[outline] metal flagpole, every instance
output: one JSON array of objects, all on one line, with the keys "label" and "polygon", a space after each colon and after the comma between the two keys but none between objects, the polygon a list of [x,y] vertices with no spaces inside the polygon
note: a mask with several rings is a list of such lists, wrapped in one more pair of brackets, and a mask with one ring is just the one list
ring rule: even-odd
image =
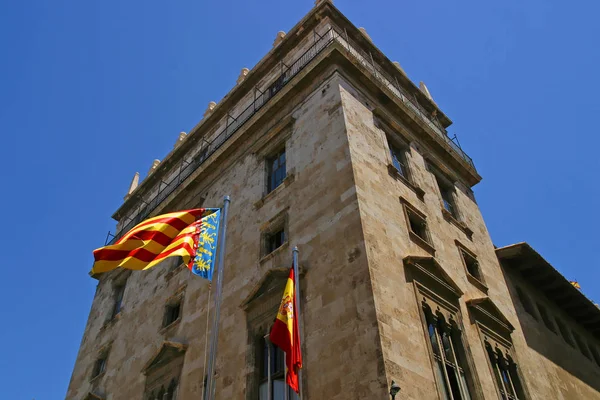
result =
[{"label": "metal flagpole", "polygon": [[[300,280],[298,264],[298,255],[299,251],[296,245],[293,250],[293,265],[295,286],[294,290],[296,299],[296,316],[297,320],[300,339],[300,346],[302,346],[303,340],[303,335],[300,300],[300,289],[299,280]],[[298,370],[299,386],[299,394],[300,400],[302,400],[303,396],[302,383],[302,375],[303,377],[302,369]]]},{"label": "metal flagpole", "polygon": [[208,364],[208,380],[207,400],[214,400],[215,396],[216,384],[214,376],[215,370],[219,325],[220,311],[222,292],[223,274],[225,249],[228,211],[230,202],[230,196],[225,196],[224,201],[220,232],[219,236],[218,255],[217,277],[215,295],[215,311],[210,342],[210,354]]}]

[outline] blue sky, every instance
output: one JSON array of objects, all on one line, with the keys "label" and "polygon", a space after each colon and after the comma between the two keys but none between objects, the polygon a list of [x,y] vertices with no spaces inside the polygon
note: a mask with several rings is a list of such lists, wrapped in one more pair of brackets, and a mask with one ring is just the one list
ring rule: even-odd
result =
[{"label": "blue sky", "polygon": [[[0,377],[3,399],[64,399],[97,281],[88,277],[93,249],[103,245],[107,230],[115,230],[110,215],[117,209],[136,170],[144,176],[154,158],[162,158],[172,147],[180,131],[189,131],[200,119],[209,101],[221,99],[233,86],[242,66],[251,68],[270,48],[277,31],[290,29],[313,5],[313,0],[289,2],[274,1],[105,1],[101,2],[24,0],[0,3],[0,133],[0,179],[4,194],[0,199],[5,228],[0,232],[0,298],[2,302]],[[599,185],[598,130],[595,119],[600,113],[597,39],[600,35],[599,2],[543,0],[488,2],[469,0],[458,2],[377,0],[365,1],[335,0],[335,4],[356,24],[365,27],[376,44],[393,60],[398,60],[413,81],[425,81],[438,104],[455,123],[451,128],[485,179],[474,189],[493,239],[498,246],[526,240],[569,278],[579,280],[587,296],[600,302],[598,263]]]}]

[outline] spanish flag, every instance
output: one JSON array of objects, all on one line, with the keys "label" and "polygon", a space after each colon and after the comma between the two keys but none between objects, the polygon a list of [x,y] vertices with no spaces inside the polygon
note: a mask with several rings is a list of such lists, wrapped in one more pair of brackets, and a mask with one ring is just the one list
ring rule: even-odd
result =
[{"label": "spanish flag", "polygon": [[202,224],[206,217],[218,212],[221,209],[206,209],[202,208],[170,213],[158,216],[145,220],[130,230],[114,244],[97,249],[93,252],[95,260],[91,274],[103,273],[119,267],[135,270],[143,270],[153,267],[168,257],[180,256],[191,270],[197,253],[202,229]]},{"label": "spanish flag", "polygon": [[275,345],[285,352],[287,369],[286,380],[287,384],[297,393],[299,393],[299,384],[298,371],[302,366],[302,360],[300,338],[296,311],[297,311],[296,301],[294,268],[292,268],[286,284],[281,304],[279,308],[278,313],[270,333],[270,341]]}]

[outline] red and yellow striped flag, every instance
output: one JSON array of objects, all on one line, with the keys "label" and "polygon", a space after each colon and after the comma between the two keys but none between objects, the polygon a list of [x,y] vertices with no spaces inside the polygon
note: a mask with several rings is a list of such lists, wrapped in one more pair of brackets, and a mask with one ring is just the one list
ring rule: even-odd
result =
[{"label": "red and yellow striped flag", "polygon": [[143,270],[153,267],[168,257],[181,256],[186,264],[189,264],[195,255],[200,227],[199,219],[214,212],[219,209],[205,209],[201,208],[170,213],[151,218],[140,223],[129,231],[114,244],[97,249],[93,252],[95,260],[91,274],[101,273],[109,271],[119,267],[135,270]]},{"label": "red and yellow striped flag", "polygon": [[270,341],[282,350],[286,355],[286,364],[287,368],[286,381],[289,386],[297,393],[299,393],[299,379],[298,372],[302,365],[301,347],[297,317],[297,308],[296,304],[297,298],[295,291],[295,282],[294,269],[292,268],[284,290],[282,301],[276,318],[269,337]]}]

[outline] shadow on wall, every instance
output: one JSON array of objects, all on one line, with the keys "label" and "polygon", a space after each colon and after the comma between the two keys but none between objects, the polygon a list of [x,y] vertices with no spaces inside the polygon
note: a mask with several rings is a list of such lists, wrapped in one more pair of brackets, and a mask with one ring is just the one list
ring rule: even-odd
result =
[{"label": "shadow on wall", "polygon": [[574,398],[581,392],[573,393],[563,392],[574,386],[569,384],[560,384],[560,382],[566,383],[570,380],[578,379],[600,393],[600,366],[596,365],[593,360],[586,358],[579,349],[571,346],[564,340],[559,329],[556,334],[546,327],[538,314],[538,321],[524,310],[517,293],[515,283],[527,291],[533,302],[539,295],[530,289],[529,285],[523,282],[518,275],[511,271],[507,271],[504,265],[501,269],[507,282],[512,302],[514,306],[528,347],[535,351],[560,368],[547,370],[555,374],[554,378],[558,381],[553,387],[561,390],[566,398]]}]

